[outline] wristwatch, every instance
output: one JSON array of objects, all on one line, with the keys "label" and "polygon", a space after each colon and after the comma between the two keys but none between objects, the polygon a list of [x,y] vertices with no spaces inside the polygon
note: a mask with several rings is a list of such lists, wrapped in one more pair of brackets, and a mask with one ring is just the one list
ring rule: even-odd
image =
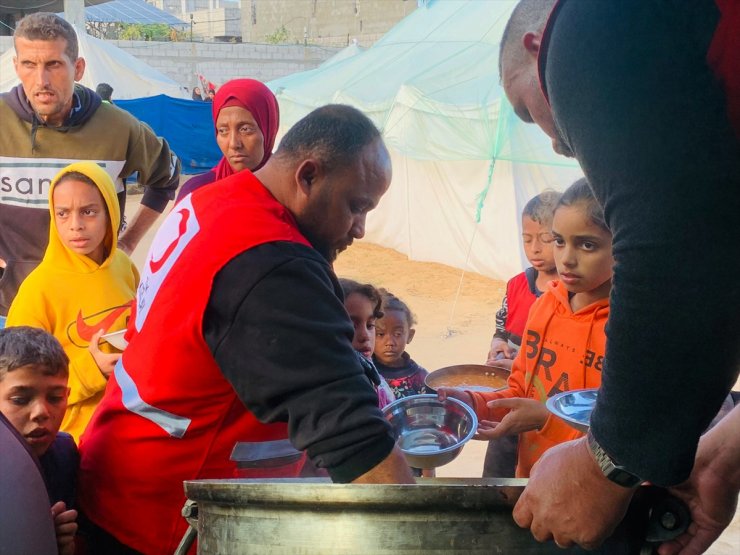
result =
[{"label": "wristwatch", "polygon": [[611,457],[598,443],[589,429],[587,436],[588,447],[592,455],[605,477],[611,481],[625,488],[633,488],[645,481],[633,474],[617,463]]}]

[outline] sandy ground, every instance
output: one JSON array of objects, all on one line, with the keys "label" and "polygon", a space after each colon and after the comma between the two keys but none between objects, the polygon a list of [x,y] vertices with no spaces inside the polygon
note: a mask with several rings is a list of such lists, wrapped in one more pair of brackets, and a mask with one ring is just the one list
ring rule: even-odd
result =
[{"label": "sandy ground", "polygon": [[[430,371],[450,365],[471,363],[482,364],[485,360],[494,325],[494,315],[505,291],[505,283],[438,264],[413,262],[395,251],[359,241],[339,256],[335,266],[337,275],[387,288],[406,302],[417,317],[416,336],[407,349],[413,359]],[[437,470],[437,477],[481,477],[486,443],[471,441],[456,460]],[[707,552],[713,555],[740,555],[740,510],[732,524]],[[134,261],[141,267],[153,235],[151,231],[133,255]],[[126,211],[131,216],[138,206],[139,196],[131,196]]]}]

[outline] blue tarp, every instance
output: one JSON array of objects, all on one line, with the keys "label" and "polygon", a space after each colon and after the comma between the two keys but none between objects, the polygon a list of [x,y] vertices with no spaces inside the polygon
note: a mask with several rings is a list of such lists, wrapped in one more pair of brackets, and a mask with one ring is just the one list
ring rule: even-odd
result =
[{"label": "blue tarp", "polygon": [[181,161],[182,173],[187,174],[203,173],[217,164],[222,155],[216,143],[210,103],[174,98],[164,95],[128,100],[116,100],[114,104],[127,111],[140,120],[148,124],[158,136],[164,137]]}]

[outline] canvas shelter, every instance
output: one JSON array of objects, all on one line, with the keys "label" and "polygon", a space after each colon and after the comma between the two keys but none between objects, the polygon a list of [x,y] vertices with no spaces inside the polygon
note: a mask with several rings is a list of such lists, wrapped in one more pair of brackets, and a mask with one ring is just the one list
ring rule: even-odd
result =
[{"label": "canvas shelter", "polygon": [[[93,37],[77,29],[80,56],[86,60],[86,68],[80,83],[94,90],[99,83],[104,82],[109,84],[114,88],[113,98],[118,100],[148,97],[163,94],[176,98],[189,98],[189,96],[177,82],[111,43]],[[11,48],[0,56],[0,92],[6,92],[19,83],[13,64],[15,49]]]},{"label": "canvas shelter", "polygon": [[582,175],[575,161],[553,154],[549,138],[536,126],[524,124],[515,116],[499,81],[498,66],[499,42],[516,1],[432,0],[408,15],[368,50],[356,49],[313,70],[268,82],[280,102],[280,134],[313,109],[331,102],[354,105],[372,119],[381,130],[393,160],[393,183],[376,210],[368,216],[366,240],[404,253],[412,260],[436,262],[506,280],[527,266],[521,246],[520,212],[529,198],[548,188],[562,190]]}]

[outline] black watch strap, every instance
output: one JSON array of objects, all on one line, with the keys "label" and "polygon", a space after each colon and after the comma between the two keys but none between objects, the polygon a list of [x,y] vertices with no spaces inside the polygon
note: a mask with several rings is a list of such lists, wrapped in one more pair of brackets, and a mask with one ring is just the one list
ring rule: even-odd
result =
[{"label": "black watch strap", "polygon": [[628,471],[623,467],[616,463],[611,457],[598,443],[589,429],[587,436],[588,446],[592,456],[600,468],[605,477],[611,481],[623,487],[630,488],[640,485],[643,481],[642,479]]}]

